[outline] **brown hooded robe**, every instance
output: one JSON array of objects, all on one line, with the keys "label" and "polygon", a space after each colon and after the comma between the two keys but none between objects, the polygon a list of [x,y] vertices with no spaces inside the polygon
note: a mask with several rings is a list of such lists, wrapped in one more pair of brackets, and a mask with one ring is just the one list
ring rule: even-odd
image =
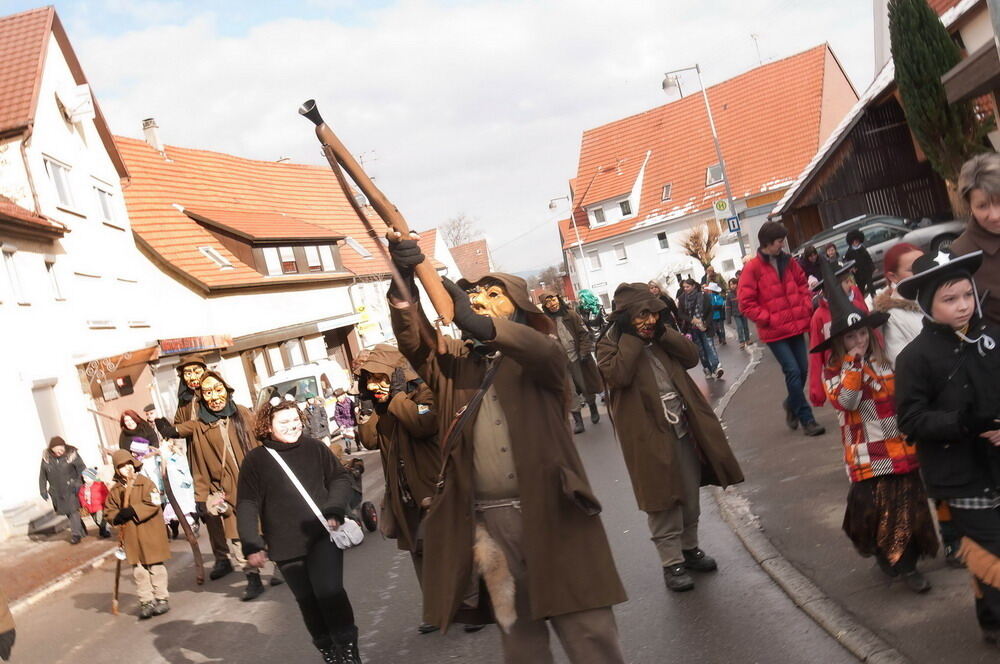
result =
[{"label": "brown hooded robe", "polygon": [[[594,346],[593,338],[579,314],[561,302],[563,309],[561,316],[549,316],[554,324],[563,324],[575,341],[575,350],[579,360],[585,386],[586,396],[602,393],[604,388],[600,373],[593,356]],[[559,297],[555,291],[545,291],[540,294],[544,309],[544,299],[549,296]]]},{"label": "brown hooded robe", "polygon": [[126,482],[125,478],[118,474],[118,468],[127,463],[132,463],[135,473],[127,506],[135,510],[135,516],[129,521],[117,526],[121,530],[127,562],[132,565],[142,564],[147,565],[161,563],[170,558],[170,550],[165,527],[161,514],[161,504],[165,498],[159,493],[154,482],[144,475],[138,474],[142,464],[134,460],[130,453],[123,450],[116,450],[112,456],[112,462],[115,469],[114,483],[109,492],[105,509],[105,517],[112,523],[126,504],[125,496]]}]

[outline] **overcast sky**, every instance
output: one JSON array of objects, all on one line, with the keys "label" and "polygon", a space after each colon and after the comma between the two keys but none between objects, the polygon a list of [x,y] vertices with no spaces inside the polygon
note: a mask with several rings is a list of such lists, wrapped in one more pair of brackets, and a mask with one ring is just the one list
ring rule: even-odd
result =
[{"label": "overcast sky", "polygon": [[[288,0],[281,2],[94,0],[55,3],[114,133],[141,137],[141,119],[155,116],[166,144],[217,150],[252,158],[323,163],[311,126],[295,112],[304,99],[316,97],[325,118],[416,229],[432,227],[461,212],[474,218],[488,239],[501,266],[510,272],[537,268],[560,260],[556,220],[567,215],[565,200],[555,213],[548,209],[549,198],[567,194],[567,180],[575,174],[581,131],[667,102],[660,87],[663,71],[699,62],[709,85],[758,65],[752,34],[756,34],[764,63],[829,41],[860,94],[873,77],[872,0],[716,0],[710,3],[670,0],[635,2],[619,0],[458,1]],[[5,14],[37,6],[21,0],[0,0]]]}]

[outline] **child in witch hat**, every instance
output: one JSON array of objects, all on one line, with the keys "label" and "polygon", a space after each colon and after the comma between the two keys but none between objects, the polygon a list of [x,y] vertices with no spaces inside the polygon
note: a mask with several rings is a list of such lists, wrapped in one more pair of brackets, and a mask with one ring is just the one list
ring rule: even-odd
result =
[{"label": "child in witch hat", "polygon": [[880,568],[890,577],[901,577],[910,591],[922,593],[930,589],[930,584],[915,567],[919,557],[936,555],[938,542],[920,473],[915,446],[903,438],[897,425],[893,371],[875,329],[885,323],[889,315],[885,313],[867,313],[851,302],[836,278],[832,265],[821,258],[825,296],[829,305],[831,324],[828,337],[810,350],[815,354],[829,351],[829,358],[823,370],[824,385],[831,404],[838,412],[846,468],[851,483],[842,527],[862,557],[875,556]]},{"label": "child in witch hat", "polygon": [[115,472],[115,485],[111,488],[106,505],[106,515],[109,521],[120,529],[126,561],[133,566],[133,575],[140,604],[140,619],[147,619],[155,615],[161,615],[169,611],[168,576],[164,563],[170,556],[169,544],[161,515],[161,495],[152,481],[146,476],[139,473],[141,465],[127,450],[116,450],[111,457]]},{"label": "child in witch hat", "polygon": [[982,252],[978,251],[958,257],[924,255],[913,261],[913,276],[899,282],[897,289],[901,296],[915,300],[926,318],[920,333],[899,354],[896,361],[898,388],[897,399],[900,429],[915,442],[928,492],[934,499],[947,499],[954,524],[963,537],[959,554],[974,577],[976,588],[976,613],[985,640],[1000,646],[1000,505],[1000,456],[996,447],[1000,444],[1000,386],[996,377],[1000,374],[1000,329],[984,322],[972,276],[982,263]]}]

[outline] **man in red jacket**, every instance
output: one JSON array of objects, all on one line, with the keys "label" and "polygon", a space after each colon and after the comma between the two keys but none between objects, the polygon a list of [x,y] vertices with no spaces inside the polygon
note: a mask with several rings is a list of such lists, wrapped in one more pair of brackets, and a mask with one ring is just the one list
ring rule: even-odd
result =
[{"label": "man in red jacket", "polygon": [[805,435],[816,436],[825,433],[825,429],[817,423],[803,391],[808,375],[808,355],[805,334],[808,330],[812,313],[811,295],[804,272],[799,264],[784,250],[787,231],[779,222],[767,221],[758,232],[759,248],[757,255],[745,264],[738,285],[739,310],[756,324],[760,340],[767,344],[783,369],[788,396],[783,403],[787,425],[795,430],[801,422]]}]

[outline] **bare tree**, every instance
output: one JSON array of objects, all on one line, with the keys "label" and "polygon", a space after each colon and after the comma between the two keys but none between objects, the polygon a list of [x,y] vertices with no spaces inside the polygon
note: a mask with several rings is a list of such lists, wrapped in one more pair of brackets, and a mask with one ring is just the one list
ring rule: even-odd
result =
[{"label": "bare tree", "polygon": [[553,290],[560,295],[564,295],[563,288],[563,271],[559,265],[552,265],[544,269],[526,280],[528,285],[529,289],[543,288],[547,290]]},{"label": "bare tree", "polygon": [[696,226],[691,229],[681,242],[681,246],[686,254],[698,260],[705,269],[710,265],[715,255],[715,251],[720,239],[720,229],[717,223],[708,222],[702,227]]},{"label": "bare tree", "polygon": [[479,237],[481,233],[476,226],[474,220],[463,213],[460,213],[439,226],[439,231],[443,234],[447,247],[452,248],[467,243]]}]

